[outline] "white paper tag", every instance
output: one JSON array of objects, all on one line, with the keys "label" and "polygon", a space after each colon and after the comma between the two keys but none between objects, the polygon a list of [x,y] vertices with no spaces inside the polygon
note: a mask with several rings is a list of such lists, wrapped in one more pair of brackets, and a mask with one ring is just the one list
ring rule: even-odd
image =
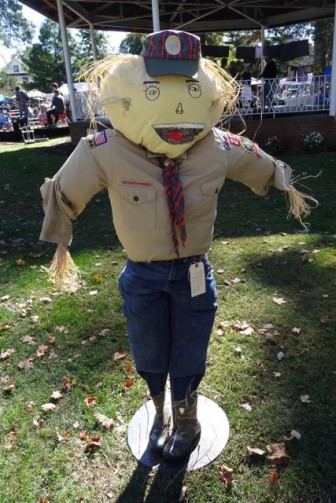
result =
[{"label": "white paper tag", "polygon": [[205,274],[204,267],[204,262],[200,261],[192,264],[189,269],[189,273],[191,288],[191,298],[202,294],[206,292]]}]

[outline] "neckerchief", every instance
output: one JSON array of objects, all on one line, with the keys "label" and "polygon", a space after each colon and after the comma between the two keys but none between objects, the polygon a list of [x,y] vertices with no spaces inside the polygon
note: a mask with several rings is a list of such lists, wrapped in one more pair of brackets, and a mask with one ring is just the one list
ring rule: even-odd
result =
[{"label": "neckerchief", "polygon": [[173,242],[174,250],[177,256],[179,256],[178,242],[175,224],[180,228],[180,239],[183,247],[187,238],[184,217],[184,197],[181,183],[178,174],[176,163],[174,160],[167,158],[161,158],[160,163],[162,170],[164,188],[170,216],[171,230]]}]

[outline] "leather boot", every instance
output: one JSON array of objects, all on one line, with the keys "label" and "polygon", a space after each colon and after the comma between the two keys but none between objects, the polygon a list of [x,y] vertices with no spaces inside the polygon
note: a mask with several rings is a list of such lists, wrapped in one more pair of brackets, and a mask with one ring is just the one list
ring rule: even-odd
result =
[{"label": "leather boot", "polygon": [[164,447],[162,454],[165,460],[172,462],[179,461],[192,452],[196,446],[200,438],[201,432],[201,425],[197,418],[197,392],[195,391],[183,401],[173,402],[173,415],[174,425],[173,432],[171,437]]},{"label": "leather boot", "polygon": [[154,452],[161,453],[165,445],[169,438],[170,432],[169,430],[171,418],[167,411],[165,409],[165,392],[164,391],[157,395],[152,397],[156,412],[153,424],[149,434],[149,440],[148,444],[150,449]]}]

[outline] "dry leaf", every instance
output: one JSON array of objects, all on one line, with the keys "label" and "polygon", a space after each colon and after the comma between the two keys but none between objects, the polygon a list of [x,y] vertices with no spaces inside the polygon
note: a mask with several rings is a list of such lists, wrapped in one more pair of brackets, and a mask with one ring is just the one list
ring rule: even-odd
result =
[{"label": "dry leaf", "polygon": [[46,296],[41,298],[40,297],[40,302],[42,302],[44,304],[48,304],[52,302],[52,301],[51,297]]},{"label": "dry leaf", "polygon": [[33,418],[33,424],[37,427],[39,428],[43,426],[44,424],[44,420],[39,416],[37,416]]},{"label": "dry leaf", "polygon": [[272,299],[274,303],[276,303],[278,305],[282,305],[288,301],[286,301],[282,298],[274,297]]},{"label": "dry leaf", "polygon": [[241,407],[245,410],[249,412],[253,411],[252,410],[252,408],[249,403],[244,403],[240,405],[242,406]]},{"label": "dry leaf", "polygon": [[311,403],[311,400],[309,395],[307,394],[302,395],[300,397],[300,401],[303,403]]},{"label": "dry leaf", "polygon": [[30,317],[30,320],[32,324],[34,324],[38,323],[39,319],[39,316],[38,315],[34,315]]},{"label": "dry leaf", "polygon": [[329,318],[328,315],[324,314],[325,315],[321,315],[320,318],[320,322],[323,324],[327,324],[329,322]]},{"label": "dry leaf", "polygon": [[233,479],[234,477],[234,470],[224,465],[223,464],[220,468],[219,476],[224,482],[226,487],[228,488],[232,486]]},{"label": "dry leaf", "polygon": [[63,396],[61,392],[59,391],[54,391],[51,396],[52,399],[57,401],[58,400],[62,398]]},{"label": "dry leaf", "polygon": [[33,363],[28,359],[24,360],[23,360],[18,363],[18,367],[23,370],[28,370],[33,368]]},{"label": "dry leaf", "polygon": [[289,441],[295,438],[295,439],[300,440],[302,435],[297,431],[295,430],[291,430],[291,436],[289,437],[285,437],[284,436],[285,440]]},{"label": "dry leaf", "polygon": [[117,361],[126,357],[127,353],[125,352],[123,353],[118,352],[114,353],[113,361]]},{"label": "dry leaf", "polygon": [[75,380],[71,380],[70,378],[65,377],[64,380],[63,385],[63,389],[67,390],[71,390],[74,385],[76,382]]},{"label": "dry leaf", "polygon": [[63,435],[56,431],[57,440],[61,443],[65,443],[69,440],[70,434],[70,432],[67,432]]},{"label": "dry leaf", "polygon": [[269,475],[269,480],[273,485],[277,485],[279,482],[279,478],[276,472],[272,471]]},{"label": "dry leaf", "polygon": [[252,455],[260,457],[264,457],[266,455],[266,451],[263,450],[259,448],[247,446],[247,449],[251,456]]},{"label": "dry leaf", "polygon": [[115,426],[115,423],[113,419],[109,418],[103,414],[97,413],[98,414],[94,414],[94,416],[98,423],[100,423],[104,428],[109,429]]},{"label": "dry leaf", "polygon": [[16,264],[19,266],[21,266],[21,267],[25,265],[25,260],[21,258],[20,258],[16,260]]},{"label": "dry leaf", "polygon": [[11,381],[9,382],[8,382],[4,388],[4,392],[8,394],[12,392],[15,388],[15,383]]},{"label": "dry leaf", "polygon": [[286,447],[285,444],[281,443],[275,443],[273,444],[267,445],[266,448],[268,452],[267,456],[266,456],[269,461],[275,464],[280,464],[288,460],[289,457],[286,451]]},{"label": "dry leaf", "polygon": [[134,384],[134,379],[126,379],[124,384],[126,388],[129,388],[133,386]]},{"label": "dry leaf", "polygon": [[301,332],[301,328],[293,327],[292,329],[292,333],[296,335],[299,335]]},{"label": "dry leaf", "polygon": [[280,361],[284,359],[285,355],[282,351],[281,351],[277,353],[277,360]]},{"label": "dry leaf", "polygon": [[95,296],[99,293],[98,292],[97,290],[93,290],[89,292],[89,295],[91,296]]},{"label": "dry leaf", "polygon": [[97,283],[100,283],[102,280],[102,276],[99,274],[95,274],[93,277],[93,281]]},{"label": "dry leaf", "polygon": [[45,412],[51,412],[55,410],[56,409],[56,405],[52,403],[46,403],[41,406],[41,409]]},{"label": "dry leaf", "polygon": [[36,344],[35,343],[34,338],[28,335],[21,337],[21,341],[30,345]]},{"label": "dry leaf", "polygon": [[11,354],[15,352],[15,349],[11,348],[8,349],[0,354],[0,360],[4,360],[8,358]]},{"label": "dry leaf", "polygon": [[85,398],[85,403],[88,408],[90,408],[94,407],[97,403],[97,402],[96,398],[92,396],[87,396],[89,397]]}]

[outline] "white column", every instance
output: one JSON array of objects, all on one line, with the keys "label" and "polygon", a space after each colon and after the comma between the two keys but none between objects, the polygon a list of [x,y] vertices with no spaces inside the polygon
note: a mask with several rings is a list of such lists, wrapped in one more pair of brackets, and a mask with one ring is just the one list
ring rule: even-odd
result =
[{"label": "white column", "polygon": [[94,28],[92,23],[89,23],[90,35],[92,50],[93,56],[93,60],[96,61],[97,59],[97,49],[96,42],[94,34]]},{"label": "white column", "polygon": [[160,26],[159,11],[158,0],[152,0],[152,11],[153,27],[153,32],[160,31]]},{"label": "white column", "polygon": [[72,121],[77,121],[75,105],[74,88],[70,58],[70,54],[67,34],[63,8],[62,0],[57,0],[57,5],[59,21],[61,32],[61,36],[63,49],[64,53],[65,65],[67,80],[69,91],[70,105],[71,107]]},{"label": "white column", "polygon": [[332,74],[331,75],[331,79],[330,100],[330,108],[329,115],[332,116],[336,117],[336,5],[335,7],[334,20],[333,43],[332,59],[331,70]]}]

